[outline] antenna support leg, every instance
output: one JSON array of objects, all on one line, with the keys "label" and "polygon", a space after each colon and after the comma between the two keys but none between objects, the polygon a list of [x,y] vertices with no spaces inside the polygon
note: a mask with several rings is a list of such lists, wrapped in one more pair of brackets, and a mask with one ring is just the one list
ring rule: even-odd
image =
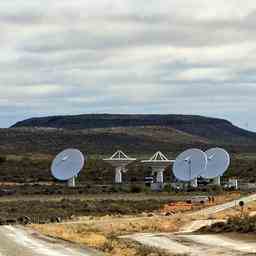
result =
[{"label": "antenna support leg", "polygon": [[215,177],[213,181],[213,184],[219,186],[221,186],[221,180],[220,176],[216,177]]},{"label": "antenna support leg", "polygon": [[156,179],[157,183],[164,183],[163,172],[164,171],[157,171],[157,175]]},{"label": "antenna support leg", "polygon": [[197,178],[194,179],[190,181],[190,186],[196,188],[198,187],[198,182]]},{"label": "antenna support leg", "polygon": [[117,167],[116,169],[115,176],[115,183],[117,184],[121,184],[122,182],[122,168],[121,167]]},{"label": "antenna support leg", "polygon": [[69,187],[75,187],[75,177],[73,177],[67,181],[68,188]]}]

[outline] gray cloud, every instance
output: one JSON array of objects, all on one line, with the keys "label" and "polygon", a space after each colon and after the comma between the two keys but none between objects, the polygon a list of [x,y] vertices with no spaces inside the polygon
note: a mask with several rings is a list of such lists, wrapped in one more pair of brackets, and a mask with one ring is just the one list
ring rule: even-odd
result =
[{"label": "gray cloud", "polygon": [[[0,126],[7,126],[16,121],[27,117],[57,114],[66,114],[106,112],[137,113],[169,113],[202,114],[227,118],[242,126],[250,120],[256,105],[254,98],[256,91],[255,61],[256,41],[254,30],[256,5],[254,1],[231,0],[227,2],[219,0],[207,3],[203,0],[183,1],[137,1],[133,0],[123,1],[108,0],[96,1],[58,1],[16,0],[0,3],[1,44],[0,77],[0,109]],[[256,129],[256,122],[251,121],[250,129]]]}]

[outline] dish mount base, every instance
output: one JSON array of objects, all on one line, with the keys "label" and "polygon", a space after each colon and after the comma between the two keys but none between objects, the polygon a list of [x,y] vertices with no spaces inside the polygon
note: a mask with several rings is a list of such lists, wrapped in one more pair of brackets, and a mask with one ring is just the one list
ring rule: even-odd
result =
[{"label": "dish mount base", "polygon": [[76,186],[75,181],[75,177],[70,178],[67,182],[67,186],[70,187],[75,187]]}]

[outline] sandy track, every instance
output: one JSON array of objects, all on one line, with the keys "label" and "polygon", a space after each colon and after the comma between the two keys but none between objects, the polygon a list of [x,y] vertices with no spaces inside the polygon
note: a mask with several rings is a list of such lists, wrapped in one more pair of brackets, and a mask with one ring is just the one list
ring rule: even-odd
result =
[{"label": "sandy track", "polygon": [[[122,238],[134,240],[142,244],[159,248],[164,249],[172,253],[179,254],[184,254],[192,256],[217,256],[222,255],[231,256],[235,256],[256,255],[256,242],[244,241],[229,238],[223,235],[212,235],[190,234],[204,226],[213,224],[217,220],[198,220],[190,223],[181,228],[179,232],[170,234],[166,233],[157,233],[159,234],[146,233],[134,234],[120,237]],[[219,212],[237,206],[241,200],[245,203],[248,203],[256,200],[256,194],[254,194],[231,202],[207,208],[187,215],[192,216],[198,216],[202,215],[205,216]]]},{"label": "sandy track", "polygon": [[179,232],[177,232],[177,234],[186,233],[191,233],[198,230],[203,227],[212,225],[213,224],[219,222],[224,221],[226,220],[216,220],[212,219],[214,220],[196,220],[189,223],[185,225],[180,228]]},{"label": "sandy track", "polygon": [[40,235],[31,230],[25,229],[21,227],[7,226],[0,226],[0,256],[54,256],[93,256],[100,255],[91,251],[77,247],[69,243],[61,242],[57,240]]},{"label": "sandy track", "polygon": [[241,199],[233,200],[233,201],[218,205],[206,208],[196,212],[190,214],[191,216],[196,215],[201,215],[206,216],[208,215],[217,213],[225,210],[228,209],[238,206],[240,201],[242,201],[246,204],[252,202],[252,201],[256,201],[256,194],[255,194],[248,196],[240,198]]},{"label": "sandy track", "polygon": [[205,249],[201,252],[205,253],[206,251],[208,255],[246,255],[251,254],[255,255],[256,253],[256,241],[255,243],[242,241],[237,240],[228,238],[223,235],[177,235],[177,237],[183,241],[188,241],[186,242],[191,243],[194,245],[198,245],[200,246],[197,248]]},{"label": "sandy track", "polygon": [[222,255],[231,256],[235,256],[256,255],[256,243],[241,241],[228,238],[222,235],[200,235],[190,234],[180,233],[182,234],[175,233],[171,234],[163,233],[156,234],[142,233],[138,234],[123,236],[121,238],[131,239],[136,241],[147,246],[150,246],[166,250],[172,253],[183,255],[198,256],[217,256]]}]

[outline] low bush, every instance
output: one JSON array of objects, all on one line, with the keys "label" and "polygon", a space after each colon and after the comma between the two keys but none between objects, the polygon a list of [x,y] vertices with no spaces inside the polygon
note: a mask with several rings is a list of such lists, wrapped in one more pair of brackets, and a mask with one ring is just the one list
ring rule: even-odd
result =
[{"label": "low bush", "polygon": [[219,222],[207,227],[203,227],[203,228],[198,231],[200,232],[212,232],[216,233],[229,232],[249,233],[256,233],[256,216],[252,217],[246,216],[242,217],[232,217],[228,219],[226,223],[224,222]]}]

